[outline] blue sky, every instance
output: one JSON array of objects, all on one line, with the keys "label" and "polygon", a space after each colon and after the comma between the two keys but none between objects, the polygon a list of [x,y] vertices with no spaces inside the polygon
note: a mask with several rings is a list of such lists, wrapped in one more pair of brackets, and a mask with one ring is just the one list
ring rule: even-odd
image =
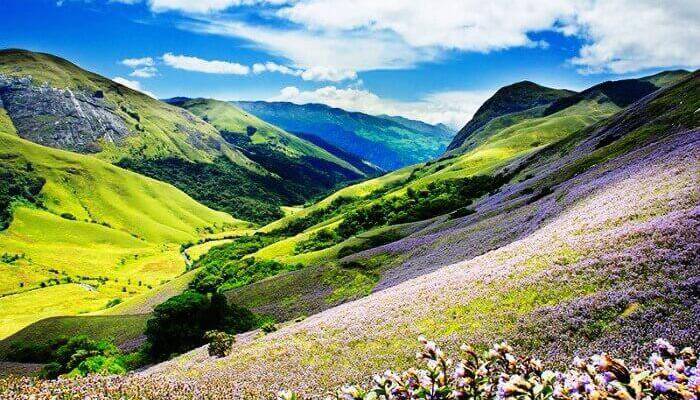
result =
[{"label": "blue sky", "polygon": [[56,54],[81,66],[158,97],[203,96],[227,100],[252,99],[318,102],[374,114],[389,113],[458,127],[467,121],[479,105],[500,86],[526,79],[548,86],[581,89],[605,80],[644,75],[671,68],[696,68],[700,63],[700,7],[697,2],[679,0],[664,2],[640,0],[517,1],[433,0],[15,0],[1,0],[0,9],[3,19],[0,47],[15,47]]}]

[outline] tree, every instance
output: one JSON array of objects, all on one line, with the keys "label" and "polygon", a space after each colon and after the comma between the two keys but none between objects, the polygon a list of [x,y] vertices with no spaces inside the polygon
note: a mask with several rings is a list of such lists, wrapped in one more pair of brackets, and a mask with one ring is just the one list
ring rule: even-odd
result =
[{"label": "tree", "polygon": [[214,330],[229,332],[241,332],[251,329],[255,323],[251,312],[243,308],[229,306],[224,296],[220,294],[209,295],[188,291],[180,295],[171,298],[154,309],[153,316],[147,323],[146,334],[150,347],[151,356],[156,360],[166,359],[174,354],[182,353],[205,344],[206,340],[204,336],[207,331]]}]

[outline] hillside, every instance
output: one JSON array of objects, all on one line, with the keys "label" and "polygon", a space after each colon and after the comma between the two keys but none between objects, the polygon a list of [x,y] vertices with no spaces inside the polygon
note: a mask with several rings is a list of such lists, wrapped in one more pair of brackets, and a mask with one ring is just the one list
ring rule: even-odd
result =
[{"label": "hillside", "polygon": [[566,90],[553,89],[542,86],[529,81],[523,81],[501,88],[480,107],[472,118],[457,134],[449,145],[447,150],[453,150],[463,146],[472,134],[491,120],[497,117],[530,109],[550,103],[557,99],[570,96],[573,92]]},{"label": "hillside", "polygon": [[[20,137],[42,145],[91,155],[114,164],[172,184],[209,207],[229,213],[235,217],[258,223],[266,223],[283,216],[280,206],[287,204],[299,204],[336,186],[363,177],[363,172],[312,144],[294,139],[289,140],[294,149],[284,149],[287,143],[277,142],[274,151],[254,157],[273,169],[267,169],[244,155],[238,147],[228,142],[215,127],[182,108],[167,104],[83,69],[61,58],[47,54],[11,49],[0,52],[0,126],[10,126]],[[255,124],[267,125],[256,119]]]},{"label": "hillside", "polygon": [[281,129],[245,112],[231,103],[209,99],[178,99],[164,100],[189,111],[214,126],[225,140],[249,158],[295,187],[294,190],[308,197],[330,189],[344,182],[364,178],[366,174],[349,163],[328,152],[312,143],[290,134]]},{"label": "hillside", "polygon": [[2,255],[0,262],[0,338],[30,323],[46,317],[90,312],[102,309],[114,298],[125,299],[148,292],[184,272],[185,265],[179,253],[179,244],[197,239],[211,232],[249,225],[224,213],[207,208],[172,186],[122,169],[92,157],[37,145],[12,134],[0,133],[0,174],[10,178],[9,192],[3,187],[0,205],[7,227],[0,232]]},{"label": "hillside", "polygon": [[276,125],[294,134],[298,133],[320,137],[324,141],[360,157],[386,170],[394,170],[408,165],[426,161],[442,154],[454,133],[443,126],[434,126],[420,122],[407,120],[399,117],[373,116],[357,112],[350,112],[320,104],[310,104],[300,105],[284,102],[235,102],[239,107],[260,118]]},{"label": "hillside", "polygon": [[[501,186],[472,199],[471,211],[436,216],[423,225],[413,223],[409,236],[344,259],[341,270],[355,270],[359,275],[343,288],[365,283],[360,274],[373,279],[368,296],[286,324],[274,333],[241,335],[231,356],[210,358],[203,347],[134,375],[108,381],[129,393],[168,393],[174,397],[218,395],[246,398],[272,398],[276,389],[292,389],[304,395],[321,395],[348,382],[367,382],[375,372],[408,368],[415,363],[416,338],[421,334],[434,339],[446,350],[454,353],[463,341],[481,349],[504,338],[521,353],[543,358],[548,368],[570,362],[573,357],[608,352],[643,364],[655,338],[662,337],[681,347],[695,345],[698,337],[697,293],[700,237],[700,207],[697,186],[700,166],[700,72],[639,100],[620,111],[585,125],[532,150],[482,164],[480,173],[502,174]],[[396,197],[402,188],[390,185],[390,175],[342,190],[346,193],[374,192],[374,201],[393,193],[375,191],[388,183]],[[421,165],[402,172],[402,178],[416,174],[419,182],[429,176]],[[433,175],[435,166],[450,164],[462,155],[427,165]],[[84,390],[99,393],[105,387],[99,379]],[[527,136],[526,131],[502,134],[500,140]],[[474,148],[484,157],[496,142]],[[326,282],[332,276],[321,274],[308,282]],[[295,304],[305,297],[299,292],[286,303]],[[342,201],[334,204],[338,211],[354,203]],[[83,381],[62,383],[83,389]],[[289,278],[306,269],[281,274]],[[573,107],[580,113],[584,108],[580,102]],[[584,101],[585,109],[596,109]],[[278,285],[273,293],[284,293]],[[370,261],[384,258],[378,265]]]}]

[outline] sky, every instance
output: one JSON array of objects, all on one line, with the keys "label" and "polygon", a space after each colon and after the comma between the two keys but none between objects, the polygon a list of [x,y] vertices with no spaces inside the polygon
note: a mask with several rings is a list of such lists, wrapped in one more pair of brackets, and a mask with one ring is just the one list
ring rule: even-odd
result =
[{"label": "sky", "polygon": [[443,123],[455,129],[465,124],[483,102],[500,87],[527,79],[546,86],[580,90],[606,80],[643,76],[667,69],[697,69],[700,65],[700,1],[675,0],[319,0],[0,0],[3,25],[0,31],[0,48],[19,48],[55,54],[86,68],[157,98],[180,96],[240,100],[292,101],[300,104],[314,102],[372,114],[399,115],[432,123]]}]

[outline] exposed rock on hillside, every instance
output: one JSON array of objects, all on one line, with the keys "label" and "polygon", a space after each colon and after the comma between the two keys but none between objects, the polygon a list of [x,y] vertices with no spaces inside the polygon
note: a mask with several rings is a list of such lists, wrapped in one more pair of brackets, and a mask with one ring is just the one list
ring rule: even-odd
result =
[{"label": "exposed rock on hillside", "polygon": [[81,152],[100,152],[102,142],[118,142],[130,133],[124,122],[115,112],[114,107],[105,102],[100,92],[91,93],[33,85],[30,78],[11,78],[0,74],[0,100],[14,124],[20,136],[33,142],[52,147]]}]

